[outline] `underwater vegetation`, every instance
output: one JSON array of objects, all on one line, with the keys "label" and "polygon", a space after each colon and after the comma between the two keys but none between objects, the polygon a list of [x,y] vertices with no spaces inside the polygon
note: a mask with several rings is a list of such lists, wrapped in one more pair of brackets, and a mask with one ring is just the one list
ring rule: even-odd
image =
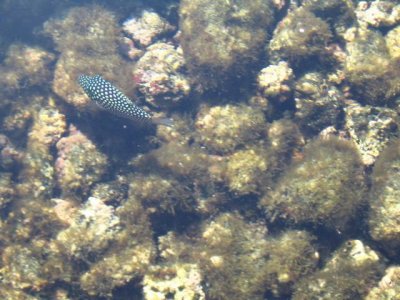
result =
[{"label": "underwater vegetation", "polygon": [[274,189],[260,200],[260,204],[273,218],[278,217],[288,219],[295,223],[309,222],[314,223],[322,223],[326,226],[341,230],[345,229],[350,219],[357,210],[364,199],[364,193],[365,183],[362,164],[359,156],[355,148],[350,142],[333,138],[312,141],[306,145],[303,153],[304,157],[301,161],[292,165],[277,183]]},{"label": "underwater vegetation", "polygon": [[259,62],[262,55],[262,51],[268,39],[268,31],[274,21],[274,9],[272,1],[255,0],[250,2],[243,1],[203,0],[196,1],[182,0],[179,7],[180,19],[179,27],[181,31],[180,41],[189,72],[195,83],[206,89],[213,88],[222,88],[231,81],[232,77],[246,77],[250,66]]},{"label": "underwater vegetation", "polygon": [[0,299],[113,300],[169,300],[362,299],[375,300],[400,299],[399,249],[400,245],[400,138],[400,4],[396,1],[306,0],[302,1],[268,0],[73,1],[17,0],[0,3],[0,257]]}]

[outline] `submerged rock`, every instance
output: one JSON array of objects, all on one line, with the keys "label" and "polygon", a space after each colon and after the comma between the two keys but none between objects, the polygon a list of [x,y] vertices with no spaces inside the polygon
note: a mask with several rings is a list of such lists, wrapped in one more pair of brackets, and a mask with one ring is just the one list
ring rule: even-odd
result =
[{"label": "submerged rock", "polygon": [[361,155],[362,160],[365,165],[372,165],[381,152],[389,142],[391,138],[397,135],[399,130],[399,123],[400,121],[397,112],[393,109],[381,107],[375,107],[367,105],[363,106],[354,101],[346,101],[346,105],[344,109],[345,113],[345,128],[358,149]]},{"label": "submerged rock", "polygon": [[296,223],[310,223],[340,230],[346,229],[350,220],[363,202],[365,185],[364,181],[363,166],[356,150],[352,143],[334,138],[324,140],[315,140],[307,145],[302,159],[292,165],[280,179],[276,187],[261,199],[260,204],[266,211],[272,221],[278,216]]},{"label": "submerged rock", "polygon": [[143,10],[140,17],[134,17],[127,20],[122,24],[124,32],[135,42],[139,44],[143,47],[147,47],[152,43],[159,37],[168,33],[172,32],[175,28],[166,20],[156,13],[152,11]]},{"label": "submerged rock", "polygon": [[[346,35],[347,41],[346,48],[347,54],[344,66],[345,74],[354,94],[360,98],[360,101],[373,105],[382,106],[392,102],[396,95],[400,94],[400,69],[396,60],[396,55],[393,57],[384,38],[380,32],[362,28],[352,28],[347,31]],[[395,49],[396,45],[391,44],[391,49]]]},{"label": "submerged rock", "polygon": [[154,107],[171,108],[181,104],[189,94],[191,89],[189,81],[184,72],[184,60],[180,49],[175,49],[175,47],[166,43],[157,43],[148,47],[144,55],[138,61],[135,66],[133,73],[133,79],[136,84],[138,89],[145,97],[145,101]]},{"label": "submerged rock", "polygon": [[349,299],[352,297],[359,299],[364,299],[373,284],[377,283],[384,270],[384,264],[379,254],[359,240],[348,240],[338,249],[334,252],[332,256],[321,270],[307,277],[302,278],[296,285],[293,300],[318,299]]},{"label": "submerged rock", "polygon": [[326,47],[332,36],[332,34],[327,23],[321,19],[317,17],[311,12],[301,7],[291,12],[290,11],[275,29],[273,36],[269,45],[269,51],[272,61],[287,60],[295,65],[309,58],[326,59],[328,52]]},{"label": "submerged rock", "polygon": [[57,50],[61,53],[56,63],[52,88],[55,93],[68,103],[79,109],[85,109],[90,102],[89,98],[85,96],[77,81],[78,76],[82,74],[100,74],[112,82],[117,82],[120,87],[125,91],[132,91],[132,87],[131,80],[129,75],[130,65],[119,56],[118,51],[118,27],[116,17],[112,12],[98,5],[88,5],[90,6],[74,7],[68,10],[62,17],[51,19],[44,24],[44,33],[52,38],[56,46]]},{"label": "submerged rock", "polygon": [[180,4],[180,15],[181,43],[190,73],[197,83],[206,89],[220,86],[226,87],[229,82],[241,77],[245,78],[251,71],[250,67],[260,60],[264,46],[267,41],[268,30],[273,22],[273,4],[270,0],[238,1],[212,0],[183,0]]},{"label": "submerged rock", "polygon": [[154,266],[149,269],[142,282],[143,286],[144,299],[148,300],[152,300],[156,299],[160,300],[174,299],[197,300],[206,300],[204,289],[201,284],[203,277],[201,272],[196,264],[175,264],[173,265]]},{"label": "submerged rock", "polygon": [[397,255],[397,250],[400,245],[400,229],[399,225],[400,215],[400,206],[398,202],[400,195],[400,178],[398,170],[400,166],[400,144],[398,139],[382,152],[375,165],[373,173],[373,180],[372,191],[370,199],[370,207],[368,223],[369,223],[369,231],[371,236],[375,241],[379,242],[385,251],[391,255]]},{"label": "submerged rock", "polygon": [[211,151],[226,153],[233,151],[236,147],[245,145],[249,142],[257,139],[262,135],[262,131],[266,129],[265,117],[262,111],[258,109],[243,105],[229,105],[209,107],[205,106],[200,109],[195,122],[196,130],[198,134],[198,140]]},{"label": "submerged rock", "polygon": [[290,68],[288,62],[281,61],[275,65],[271,65],[261,70],[257,77],[258,87],[262,94],[269,99],[277,99],[278,102],[283,102],[287,100],[291,95],[293,90],[294,80],[293,70]]},{"label": "submerged rock", "polygon": [[105,172],[107,165],[107,157],[97,149],[95,144],[86,136],[78,130],[75,126],[71,125],[69,135],[60,139],[57,144],[58,155],[55,164],[56,173],[58,184],[64,195],[76,193],[86,195],[94,183],[100,180],[101,177]]}]

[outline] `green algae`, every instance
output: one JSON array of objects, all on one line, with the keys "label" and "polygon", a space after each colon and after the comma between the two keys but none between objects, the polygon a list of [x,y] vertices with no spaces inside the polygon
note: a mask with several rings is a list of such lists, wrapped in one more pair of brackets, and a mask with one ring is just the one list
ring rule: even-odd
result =
[{"label": "green algae", "polygon": [[[393,266],[397,258],[397,197],[398,141],[382,152],[397,134],[399,82],[399,25],[395,19],[378,21],[385,26],[366,25],[368,6],[376,2],[325,1],[313,0],[281,6],[279,1],[183,0],[179,2],[117,1],[109,5],[63,3],[55,15],[43,14],[44,20],[32,19],[42,36],[12,44],[7,37],[0,36],[2,50],[8,48],[0,65],[0,132],[10,144],[0,146],[0,298],[9,299],[197,299],[241,299],[294,298],[349,299],[373,294],[384,287],[383,267]],[[88,100],[76,84],[76,75],[98,73],[115,82],[130,95],[163,115],[172,114],[174,127],[143,128],[87,108]],[[179,32],[157,36],[141,47],[133,61],[122,55],[120,45],[123,19],[138,17],[145,9],[164,18]],[[138,69],[151,79],[135,86]],[[167,93],[158,90],[160,81],[166,84]],[[399,287],[386,288],[387,296]],[[0,9],[9,13],[7,1]],[[367,232],[375,244],[373,250]]]},{"label": "green algae", "polygon": [[276,187],[272,192],[265,195],[260,204],[270,214],[272,219],[278,216],[290,220],[295,223],[309,222],[335,228],[341,231],[348,226],[348,222],[363,202],[365,185],[363,175],[363,170],[360,158],[355,148],[351,143],[331,138],[326,140],[317,140],[309,143],[304,152],[304,159],[293,165],[281,178]]}]

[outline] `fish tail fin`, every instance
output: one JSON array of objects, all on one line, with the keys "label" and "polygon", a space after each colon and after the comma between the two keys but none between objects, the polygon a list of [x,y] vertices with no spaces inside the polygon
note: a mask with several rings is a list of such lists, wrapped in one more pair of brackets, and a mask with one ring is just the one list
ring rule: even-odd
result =
[{"label": "fish tail fin", "polygon": [[161,117],[153,117],[152,120],[153,123],[157,125],[161,125],[169,127],[173,127],[174,124],[173,119],[169,118]]}]

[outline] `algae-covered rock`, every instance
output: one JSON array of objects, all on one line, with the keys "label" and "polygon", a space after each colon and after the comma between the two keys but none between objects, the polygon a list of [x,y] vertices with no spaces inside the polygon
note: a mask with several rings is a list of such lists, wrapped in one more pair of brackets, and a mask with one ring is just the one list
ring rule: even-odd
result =
[{"label": "algae-covered rock", "polygon": [[2,283],[9,285],[16,289],[35,291],[37,292],[42,291],[57,280],[61,280],[66,282],[71,279],[71,272],[72,268],[69,264],[68,260],[61,259],[58,251],[51,247],[50,241],[61,227],[61,224],[48,204],[39,199],[31,201],[24,199],[19,199],[21,202],[18,211],[11,212],[7,220],[2,227],[2,239],[3,247],[1,255],[1,263],[0,272],[2,279]]},{"label": "algae-covered rock", "polygon": [[392,26],[400,23],[400,4],[396,4],[396,1],[389,1],[382,0],[378,1],[360,1],[356,10],[357,18],[362,24],[366,24],[370,26],[379,28]]},{"label": "algae-covered rock", "polygon": [[45,86],[52,80],[52,64],[55,59],[55,55],[39,47],[35,47],[22,44],[12,44],[9,48],[5,59],[3,63],[0,67],[0,71],[2,75],[0,79],[0,83],[2,86],[2,91],[14,92],[19,89],[26,89],[27,87],[38,86]]},{"label": "algae-covered rock", "polygon": [[308,144],[304,152],[304,158],[292,166],[281,178],[273,191],[266,194],[260,203],[273,220],[276,216],[287,218],[295,223],[314,223],[341,230],[346,228],[349,220],[363,201],[364,180],[363,167],[359,156],[353,144],[349,142],[331,138],[326,140],[316,140]]},{"label": "algae-covered rock", "polygon": [[171,176],[163,176],[156,174],[146,175],[140,174],[132,178],[129,190],[130,195],[136,199],[151,213],[159,212],[168,213],[173,213],[177,210],[192,210],[196,208],[192,204],[193,200],[189,190],[180,182]]},{"label": "algae-covered rock", "polygon": [[294,64],[298,64],[306,59],[313,58],[324,59],[328,52],[326,47],[332,36],[328,24],[316,16],[311,12],[301,7],[289,13],[279,24],[276,28],[269,46],[269,52],[273,61],[286,60]]},{"label": "algae-covered rock", "polygon": [[312,273],[316,268],[319,261],[319,254],[313,244],[315,237],[306,231],[292,230],[288,230],[269,240],[268,251],[269,260],[267,262],[265,269],[267,274],[266,283],[274,296],[279,297],[286,296],[292,293],[293,285],[307,275]]},{"label": "algae-covered rock", "polygon": [[176,49],[170,44],[159,42],[148,47],[145,53],[136,64],[133,73],[133,77],[134,81],[137,85],[138,89],[145,97],[146,102],[155,107],[173,107],[179,105],[190,94],[190,87],[189,82],[184,73],[184,60],[180,49]]},{"label": "algae-covered rock", "polygon": [[268,98],[277,99],[278,102],[284,102],[291,96],[294,82],[293,70],[289,66],[287,62],[282,61],[275,65],[271,65],[267,67],[262,69],[258,75],[257,79],[258,83],[258,87],[261,91],[264,96]]},{"label": "algae-covered rock", "polygon": [[56,49],[60,52],[67,50],[79,52],[92,52],[106,54],[112,53],[115,50],[118,31],[115,14],[98,5],[90,5],[88,6],[74,7],[68,10],[61,16],[57,18],[53,18],[44,23],[43,28],[43,33],[51,37],[56,45]]},{"label": "algae-covered rock", "polygon": [[[272,293],[276,298],[290,295],[294,283],[301,278],[315,270],[319,256],[314,244],[315,238],[306,231],[292,230],[281,232],[275,236],[267,236],[267,229],[263,222],[252,222],[248,221],[237,213],[227,212],[219,215],[211,220],[206,220],[200,224],[200,231],[190,235],[180,235],[175,232],[171,232],[159,238],[159,247],[160,261],[150,267],[148,271],[148,279],[156,278],[154,273],[159,273],[163,270],[172,276],[171,282],[158,277],[161,281],[157,287],[152,291],[160,292],[161,283],[165,283],[165,288],[172,290],[171,284],[177,281],[178,276],[172,274],[187,265],[197,270],[202,279],[201,284],[207,299],[264,299],[263,295]],[[183,277],[179,286],[184,286],[186,277]],[[184,274],[190,273],[186,267]],[[151,280],[152,286],[158,285]]]},{"label": "algae-covered rock", "polygon": [[297,124],[289,119],[280,119],[271,123],[268,128],[268,139],[270,146],[271,151],[275,154],[279,162],[285,164],[285,165],[290,163],[290,160],[293,154],[301,148],[305,143],[303,135],[301,133]]},{"label": "algae-covered rock", "polygon": [[361,105],[354,101],[347,101],[344,109],[345,115],[345,127],[351,138],[360,152],[363,163],[367,165],[372,165],[393,136],[398,134],[399,120],[397,112],[393,109],[382,107],[375,107],[368,105]]},{"label": "algae-covered rock", "polygon": [[384,265],[379,255],[368,246],[359,240],[348,240],[338,249],[334,252],[332,256],[321,270],[309,276],[302,279],[296,285],[293,300],[319,299],[338,299],[364,299],[372,284],[376,284],[383,273]]},{"label": "algae-covered rock", "polygon": [[243,105],[227,105],[223,106],[219,106],[209,107],[205,106],[200,109],[195,124],[198,135],[199,142],[206,146],[209,150],[221,153],[226,153],[234,150],[236,147],[245,145],[261,136],[262,131],[264,130],[266,125],[264,116],[261,110]]},{"label": "algae-covered rock", "polygon": [[381,279],[377,285],[370,290],[368,294],[365,298],[367,300],[400,300],[400,267],[396,265],[397,266],[391,266],[386,269],[385,274]]},{"label": "algae-covered rock", "polygon": [[142,47],[146,47],[153,43],[157,38],[161,36],[169,33],[175,29],[170,23],[154,11],[143,10],[141,13],[140,17],[134,17],[127,20],[123,23],[123,30],[134,42],[139,43]]},{"label": "algae-covered rock", "polygon": [[[119,222],[119,218],[115,215],[113,207],[106,205],[99,199],[92,197],[90,197],[80,210],[77,211],[69,227],[58,233],[57,238],[58,243],[62,246],[64,252],[69,256],[81,259],[86,259],[91,252],[99,252],[108,247],[110,242],[114,239],[114,235],[120,230]],[[83,240],[82,236],[86,237]]]},{"label": "algae-covered rock", "polygon": [[[190,146],[183,144],[179,142],[171,142],[161,146],[160,148],[150,153],[156,160],[158,165],[163,168],[168,170],[177,176],[192,177],[197,177],[197,179],[201,179],[198,177],[205,172],[209,164],[210,157],[203,150],[198,147]],[[178,153],[181,155],[176,155]]]},{"label": "algae-covered rock", "polygon": [[9,299],[28,300],[40,300],[40,298],[38,297],[33,296],[26,293],[21,289],[19,289],[13,288],[5,284],[0,284],[0,297],[3,299]]},{"label": "algae-covered rock", "polygon": [[266,290],[265,281],[266,277],[265,270],[267,255],[267,247],[268,243],[265,238],[267,230],[263,224],[256,224],[247,223],[243,218],[236,214],[226,213],[219,216],[213,221],[205,223],[202,227],[200,246],[202,250],[199,257],[201,269],[208,285],[207,296],[212,299],[263,299],[263,294]]},{"label": "algae-covered rock", "polygon": [[50,196],[55,185],[54,178],[55,171],[53,163],[54,159],[51,149],[59,139],[66,129],[66,124],[65,115],[61,113],[58,109],[47,107],[40,110],[34,114],[32,127],[29,132],[29,136],[27,144],[27,151],[22,163],[24,168],[19,175],[20,181],[18,190],[21,195],[28,195],[37,198],[43,196]]},{"label": "algae-covered rock", "polygon": [[115,180],[108,182],[104,182],[95,184],[91,191],[91,196],[95,198],[101,199],[103,202],[108,203],[121,204],[127,195],[128,189],[128,179],[123,176],[118,176]]},{"label": "algae-covered rock", "polygon": [[115,217],[119,219],[119,225],[120,229],[113,235],[108,248],[103,252],[99,252],[96,260],[91,264],[89,269],[80,276],[80,284],[83,290],[91,295],[110,296],[113,289],[124,285],[131,281],[141,279],[144,275],[148,266],[153,260],[155,256],[154,244],[148,216],[141,205],[134,198],[129,197],[126,202],[115,211]]},{"label": "algae-covered rock", "polygon": [[[69,226],[58,233],[56,239],[52,242],[53,248],[57,249],[64,256],[73,263],[75,277],[79,277],[79,287],[90,295],[95,296],[105,296],[110,297],[114,288],[124,285],[131,280],[141,278],[154,255],[154,249],[147,215],[139,203],[134,199],[130,198],[117,209],[105,204],[102,200],[91,197],[87,202],[72,211],[72,218],[69,222]],[[87,266],[83,269],[78,267],[80,262],[85,262]]]},{"label": "algae-covered rock", "polygon": [[[166,270],[170,275],[170,270],[180,269],[184,266],[196,267],[202,278],[202,285],[207,299],[264,299],[263,295],[267,292],[277,297],[287,296],[291,293],[293,284],[300,279],[314,270],[318,261],[318,254],[313,244],[314,236],[304,231],[289,230],[272,237],[267,237],[265,224],[258,222],[249,222],[236,213],[222,213],[213,220],[204,221],[201,225],[201,230],[195,239],[183,237],[171,232],[159,239],[159,251],[163,263],[150,268],[150,278],[154,278],[153,271]],[[167,282],[167,287],[177,280],[173,276],[173,281]],[[179,286],[183,286],[184,280]]]},{"label": "algae-covered rock", "polygon": [[231,191],[239,195],[243,195],[247,194],[260,192],[260,187],[266,185],[267,174],[269,166],[269,156],[267,151],[261,147],[257,148],[251,148],[237,151],[228,157],[226,169],[224,176],[228,186]]},{"label": "algae-covered rock", "polygon": [[304,75],[296,81],[295,88],[295,105],[296,107],[295,118],[297,122],[304,131],[309,134],[315,134],[329,126],[335,126],[339,120],[342,110],[342,101],[343,95],[337,87],[330,83],[328,81],[322,74],[315,72],[311,72]]},{"label": "algae-covered rock", "polygon": [[172,299],[176,300],[180,299],[191,300],[206,300],[204,290],[201,284],[202,280],[203,280],[201,272],[196,264],[175,264],[171,265],[155,266],[151,267],[144,277],[142,284],[143,286],[144,299],[149,300],[163,300]]},{"label": "algae-covered rock", "polygon": [[57,144],[58,156],[56,160],[55,165],[58,183],[64,194],[79,193],[86,195],[93,184],[100,180],[101,177],[104,173],[107,166],[107,157],[97,149],[95,144],[86,136],[78,130],[75,126],[71,125],[69,136],[61,138]]},{"label": "algae-covered rock", "polygon": [[0,209],[4,208],[8,203],[12,202],[16,195],[15,191],[13,188],[12,175],[13,174],[9,173],[0,172]]},{"label": "algae-covered rock", "polygon": [[[385,38],[387,47],[390,55],[392,59],[393,59],[395,63],[399,63],[400,61],[400,25],[399,25],[388,32]],[[399,6],[399,11],[400,9],[400,4]],[[399,14],[400,16],[400,11]]]},{"label": "algae-covered rock", "polygon": [[[359,28],[358,29],[352,28],[346,33],[347,41],[346,48],[347,54],[344,66],[346,77],[350,84],[355,96],[360,97],[360,101],[373,105],[384,105],[390,102],[400,91],[400,69],[397,62],[392,57],[385,40],[381,33],[369,29]],[[392,51],[396,48],[391,47]]]},{"label": "algae-covered rock", "polygon": [[205,88],[221,86],[226,86],[227,80],[247,76],[249,71],[249,66],[254,65],[260,58],[264,46],[267,40],[268,29],[273,22],[273,8],[271,1],[259,0],[250,1],[200,0],[185,0],[180,2],[180,28],[182,32],[181,43],[190,72],[197,82]]},{"label": "algae-covered rock", "polygon": [[397,255],[400,244],[400,207],[398,201],[400,194],[400,187],[399,182],[400,178],[398,170],[400,166],[400,144],[397,139],[393,144],[387,147],[379,157],[374,168],[373,175],[373,180],[372,191],[370,199],[370,209],[368,222],[369,224],[369,231],[372,238],[380,243],[385,251],[391,255]]},{"label": "algae-covered rock", "polygon": [[98,5],[87,5],[89,6],[73,7],[60,17],[51,19],[44,24],[44,33],[52,38],[55,44],[57,49],[61,54],[56,64],[52,88],[55,93],[68,103],[80,109],[86,108],[90,101],[77,82],[77,77],[82,74],[94,75],[99,74],[113,82],[117,82],[119,87],[126,92],[131,92],[133,87],[132,81],[129,75],[131,65],[123,60],[118,53],[117,45],[118,35],[118,29],[116,17],[112,12]]},{"label": "algae-covered rock", "polygon": [[2,250],[2,258],[3,262],[6,262],[6,266],[1,269],[1,273],[5,274],[3,281],[9,283],[14,287],[22,289],[31,288],[39,290],[40,288],[48,283],[41,267],[42,260],[37,257],[28,249],[17,246],[10,246]]},{"label": "algae-covered rock", "polygon": [[355,8],[353,2],[348,0],[305,0],[302,2],[302,6],[313,13],[318,17],[327,22],[333,30],[336,35],[337,36],[342,38],[345,32],[348,28],[356,23],[356,19]]}]

